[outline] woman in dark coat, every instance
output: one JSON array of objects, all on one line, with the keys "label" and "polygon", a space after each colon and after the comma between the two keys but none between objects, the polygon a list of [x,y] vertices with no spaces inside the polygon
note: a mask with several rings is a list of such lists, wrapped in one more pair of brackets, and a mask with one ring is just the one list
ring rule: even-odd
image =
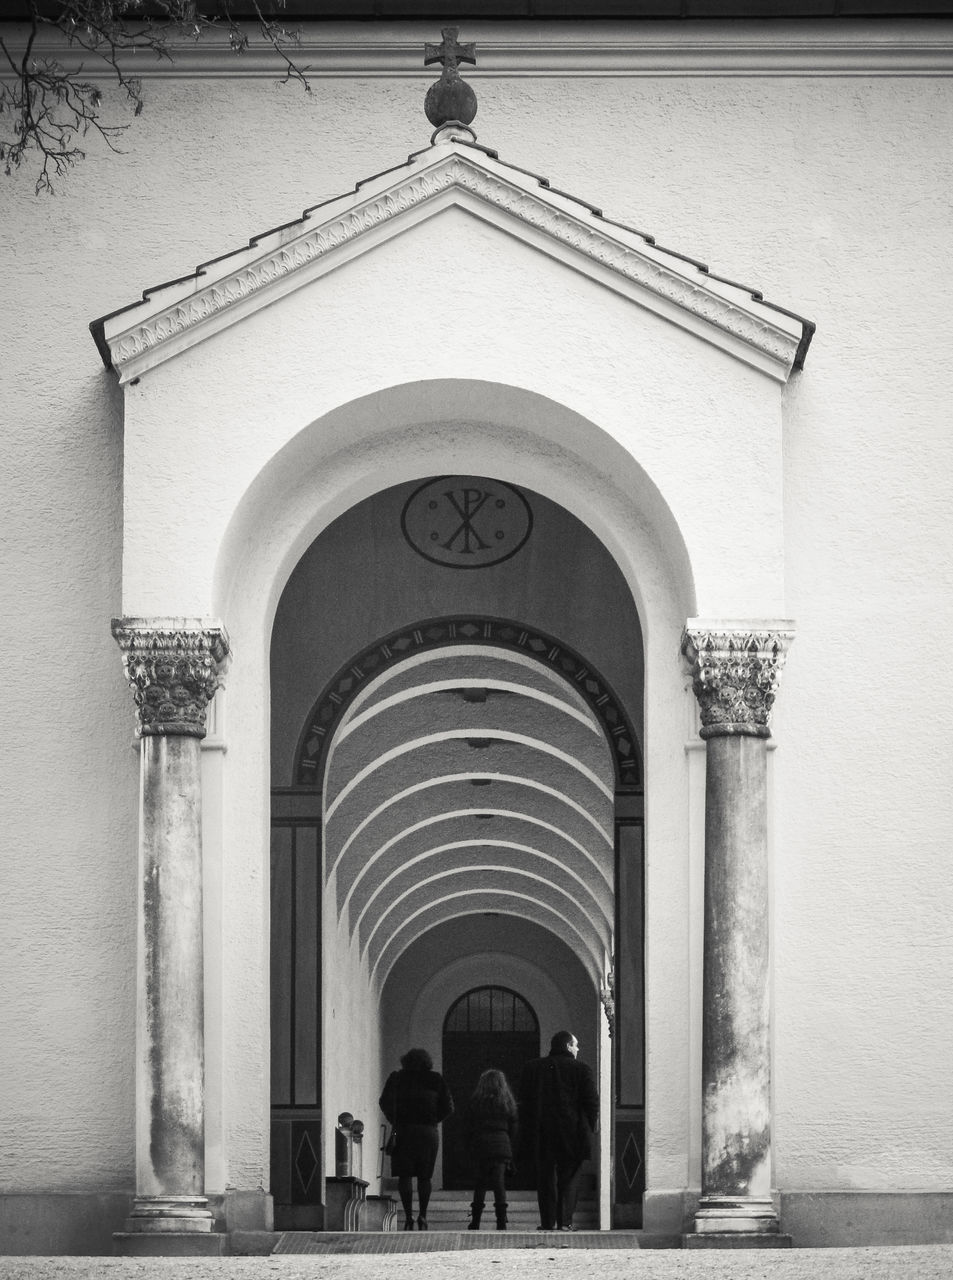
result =
[{"label": "woman in dark coat", "polygon": [[438,1126],[453,1110],[453,1101],[442,1076],[433,1070],[432,1059],[425,1049],[411,1049],[401,1059],[401,1070],[390,1073],[380,1099],[380,1108],[395,1131],[396,1141],[391,1156],[391,1172],[398,1180],[398,1190],[405,1214],[404,1230],[413,1230],[413,1178],[417,1179],[419,1210],[417,1221],[418,1230],[428,1230],[426,1215],[432,1188],[432,1179],[439,1143]]},{"label": "woman in dark coat", "polygon": [[505,1176],[507,1168],[512,1165],[517,1131],[517,1105],[504,1074],[498,1070],[488,1069],[482,1073],[467,1107],[465,1119],[465,1131],[475,1170],[475,1181],[469,1230],[479,1230],[488,1186],[493,1191],[497,1230],[507,1230],[507,1211]]}]

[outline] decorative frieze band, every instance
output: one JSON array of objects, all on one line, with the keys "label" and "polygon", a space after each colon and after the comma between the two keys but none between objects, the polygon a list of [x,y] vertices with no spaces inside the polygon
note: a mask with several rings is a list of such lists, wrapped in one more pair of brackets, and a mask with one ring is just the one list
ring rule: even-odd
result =
[{"label": "decorative frieze band", "polygon": [[179,735],[203,738],[206,733],[206,710],[213,696],[222,683],[230,652],[228,638],[223,627],[184,619],[145,619],[123,618],[112,621],[112,633],[121,649],[125,672],[133,692],[138,715],[139,736]]},{"label": "decorative frieze band", "polygon": [[690,621],[683,635],[682,651],[690,664],[694,690],[701,712],[700,736],[704,739],[717,736],[739,735],[770,737],[770,715],[787,652],[793,637],[793,629],[777,627],[761,630],[754,624],[693,625]]},{"label": "decorative frieze band", "polygon": [[774,361],[790,367],[797,354],[799,339],[763,320],[706,286],[706,275],[686,276],[558,207],[487,170],[459,153],[444,162],[411,172],[402,182],[268,252],[109,340],[113,366],[119,369],[169,340],[212,321],[233,304],[243,303],[368,231],[454,187],[469,192],[700,319],[710,323]]}]

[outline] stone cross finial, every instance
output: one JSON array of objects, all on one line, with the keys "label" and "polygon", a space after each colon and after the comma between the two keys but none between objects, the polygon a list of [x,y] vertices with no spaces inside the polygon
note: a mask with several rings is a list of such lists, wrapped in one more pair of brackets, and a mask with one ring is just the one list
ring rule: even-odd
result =
[{"label": "stone cross finial", "polygon": [[476,95],[470,85],[461,79],[457,68],[459,62],[476,63],[475,43],[460,44],[457,40],[458,28],[447,28],[442,31],[442,44],[425,43],[424,66],[437,62],[442,64],[441,79],[429,87],[425,101],[425,114],[437,130],[448,123],[469,126],[477,111]]},{"label": "stone cross finial", "polygon": [[429,65],[440,61],[445,69],[455,69],[460,61],[476,65],[475,43],[459,44],[457,40],[459,28],[444,28],[442,32],[442,43],[438,45],[429,42],[425,44],[424,66]]}]

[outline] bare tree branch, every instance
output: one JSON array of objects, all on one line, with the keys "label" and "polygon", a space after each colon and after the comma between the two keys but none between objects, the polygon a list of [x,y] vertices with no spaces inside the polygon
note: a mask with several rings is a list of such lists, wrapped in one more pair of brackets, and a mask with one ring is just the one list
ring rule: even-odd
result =
[{"label": "bare tree branch", "polygon": [[[70,48],[80,49],[106,68],[110,76],[124,91],[136,117],[144,108],[141,79],[127,75],[123,67],[124,54],[143,52],[171,61],[173,42],[185,38],[197,40],[210,30],[224,32],[230,51],[241,55],[250,45],[249,31],[232,15],[230,0],[210,0],[200,8],[199,0],[29,0],[28,34],[21,51],[0,36],[0,160],[8,177],[25,162],[36,160],[40,167],[34,190],[53,194],[55,180],[65,176],[86,154],[81,144],[90,132],[114,151],[128,124],[106,122],[101,118],[102,90],[83,77],[84,65],[72,70],[54,59],[36,55],[37,37],[43,29],[60,32]],[[255,15],[254,31],[284,65],[283,82],[296,81],[309,93],[308,68],[300,68],[288,51],[299,43],[299,34],[268,16],[259,0],[251,0]],[[273,0],[281,8],[285,0]]]}]

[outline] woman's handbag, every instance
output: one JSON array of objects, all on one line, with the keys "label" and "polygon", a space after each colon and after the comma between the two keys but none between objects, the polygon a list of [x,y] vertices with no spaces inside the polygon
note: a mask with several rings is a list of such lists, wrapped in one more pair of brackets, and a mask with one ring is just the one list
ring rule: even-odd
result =
[{"label": "woman's handbag", "polygon": [[397,1135],[396,1128],[391,1126],[383,1147],[384,1153],[389,1156],[393,1155],[396,1145]]}]

